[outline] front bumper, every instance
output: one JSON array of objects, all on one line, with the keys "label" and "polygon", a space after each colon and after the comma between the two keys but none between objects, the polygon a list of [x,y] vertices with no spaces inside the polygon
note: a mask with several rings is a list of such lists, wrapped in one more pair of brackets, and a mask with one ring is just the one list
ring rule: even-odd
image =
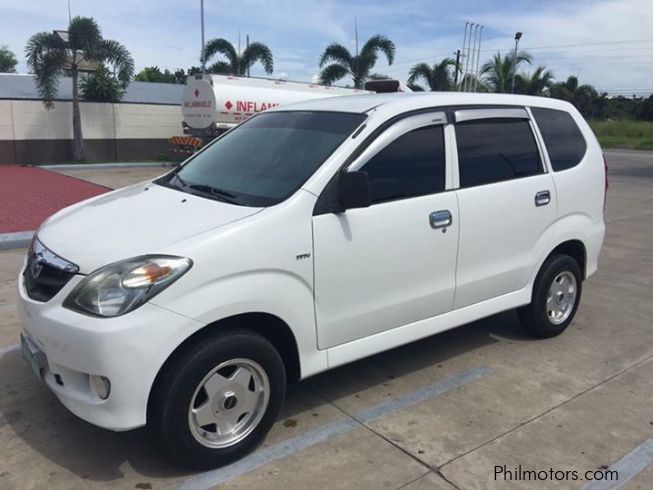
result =
[{"label": "front bumper", "polygon": [[[61,303],[82,277],[76,276],[50,300],[44,303],[31,300],[24,291],[22,273],[18,281],[18,297],[17,308],[23,327],[22,334],[35,355],[39,355],[40,373],[43,381],[69,410],[84,420],[104,428],[119,431],[145,426],[149,394],[157,374],[170,354],[190,335],[204,325],[191,319],[149,303],[123,316],[115,318],[94,318],[62,308]],[[100,398],[90,381],[90,376],[102,376],[110,381],[111,390],[107,399]]]}]

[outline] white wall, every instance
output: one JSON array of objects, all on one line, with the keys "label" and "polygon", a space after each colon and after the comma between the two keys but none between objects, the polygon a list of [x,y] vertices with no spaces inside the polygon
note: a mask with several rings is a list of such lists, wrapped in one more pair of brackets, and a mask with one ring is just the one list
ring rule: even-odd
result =
[{"label": "white wall", "polygon": [[[166,139],[174,135],[182,134],[180,107],[167,105],[124,104],[80,102],[83,134],[85,139]],[[0,140],[32,140],[55,139],[72,139],[72,102],[56,102],[53,109],[47,110],[41,101],[15,100],[2,100],[0,104]]]},{"label": "white wall", "polygon": [[12,121],[11,110],[11,106],[12,102],[8,101],[0,100],[0,140],[14,140],[14,126]]}]

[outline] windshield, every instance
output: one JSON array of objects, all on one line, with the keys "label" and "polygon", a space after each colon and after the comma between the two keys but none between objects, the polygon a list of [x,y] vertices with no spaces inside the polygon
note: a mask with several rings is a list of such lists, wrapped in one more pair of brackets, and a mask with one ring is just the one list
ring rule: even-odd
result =
[{"label": "windshield", "polygon": [[367,117],[362,114],[333,112],[310,112],[290,111],[261,114],[248,120],[216,141],[178,170],[160,179],[157,183],[204,196],[240,205],[263,207],[279,203],[296,191],[330,155]]}]

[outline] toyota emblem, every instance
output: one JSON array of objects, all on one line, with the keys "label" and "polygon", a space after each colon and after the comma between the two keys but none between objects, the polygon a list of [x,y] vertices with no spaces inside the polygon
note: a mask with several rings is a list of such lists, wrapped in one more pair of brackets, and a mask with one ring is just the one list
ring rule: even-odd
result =
[{"label": "toyota emblem", "polygon": [[34,279],[38,278],[42,271],[44,265],[42,261],[39,259],[35,259],[31,265],[31,273]]}]

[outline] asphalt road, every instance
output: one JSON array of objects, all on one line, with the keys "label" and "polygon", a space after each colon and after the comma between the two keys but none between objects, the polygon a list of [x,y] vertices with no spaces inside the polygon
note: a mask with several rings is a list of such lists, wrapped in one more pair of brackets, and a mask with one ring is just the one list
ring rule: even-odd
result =
[{"label": "asphalt road", "polygon": [[[653,152],[607,151],[611,179],[606,210],[607,234],[598,273],[585,282],[582,302],[574,323],[561,337],[538,341],[525,334],[511,311],[328,372],[292,386],[282,414],[262,448],[235,466],[197,475],[181,471],[152,445],[143,430],[115,434],[93,427],[67,412],[23,363],[15,347],[20,329],[14,311],[14,282],[24,251],[0,252],[0,488],[173,488],[202,489],[221,484],[228,488],[279,489],[332,488],[408,489],[563,488],[650,488],[653,477],[653,328]],[[619,471],[619,479],[606,486],[594,486],[585,479],[585,472],[603,471]],[[554,481],[514,481],[522,470],[550,472]]]}]

